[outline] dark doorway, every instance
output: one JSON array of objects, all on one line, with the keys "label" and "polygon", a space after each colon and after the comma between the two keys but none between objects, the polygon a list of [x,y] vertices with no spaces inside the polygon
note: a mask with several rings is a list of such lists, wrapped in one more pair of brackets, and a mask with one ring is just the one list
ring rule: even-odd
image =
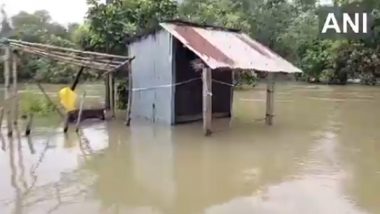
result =
[{"label": "dark doorway", "polygon": [[175,73],[176,83],[180,83],[186,81],[197,78],[199,79],[185,84],[176,86],[175,93],[175,119],[176,123],[187,122],[197,120],[202,117],[202,88],[201,73],[194,70],[190,62],[198,57],[191,51],[182,45],[179,41],[175,39],[174,42],[175,42],[174,47],[176,48],[175,53]]},{"label": "dark doorway", "polygon": [[[202,87],[201,72],[195,70],[191,64],[192,61],[199,58],[190,50],[183,46],[184,45],[175,38],[173,46],[175,49],[175,67],[174,65],[175,73],[175,83],[181,83],[185,81],[195,80],[188,83],[176,86],[175,91],[175,124],[195,121],[202,119]],[[225,117],[230,116],[231,104],[231,87],[213,81],[212,86],[213,99],[212,97],[213,107],[213,117]],[[212,78],[217,81],[228,83],[232,84],[232,76],[231,71],[220,71],[216,70],[212,72]]]}]

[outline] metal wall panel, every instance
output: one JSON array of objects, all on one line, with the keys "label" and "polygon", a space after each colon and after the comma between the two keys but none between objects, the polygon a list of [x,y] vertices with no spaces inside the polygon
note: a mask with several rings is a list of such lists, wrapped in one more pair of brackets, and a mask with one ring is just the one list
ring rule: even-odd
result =
[{"label": "metal wall panel", "polygon": [[136,56],[136,59],[132,61],[131,69],[132,68],[133,87],[138,89],[145,88],[151,88],[147,90],[138,90],[133,92],[132,110],[131,114],[133,119],[141,118],[155,122],[170,124],[173,122],[172,103],[173,87],[167,85],[173,84],[172,59],[172,39],[170,34],[166,30],[162,30],[154,34],[148,36],[134,43],[130,44],[129,49],[130,56]]}]

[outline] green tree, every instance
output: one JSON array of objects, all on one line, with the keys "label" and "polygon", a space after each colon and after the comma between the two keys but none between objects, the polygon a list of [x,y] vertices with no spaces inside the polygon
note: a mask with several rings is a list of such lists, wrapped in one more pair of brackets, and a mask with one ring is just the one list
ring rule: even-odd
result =
[{"label": "green tree", "polygon": [[104,4],[100,3],[96,0],[88,0],[89,8],[87,15],[88,28],[89,32],[87,41],[88,41],[91,48],[98,51],[117,53],[121,54],[125,52],[125,41],[127,37],[131,37],[135,35],[157,27],[159,21],[172,18],[176,15],[177,7],[176,2],[169,0],[116,0],[109,4]]}]

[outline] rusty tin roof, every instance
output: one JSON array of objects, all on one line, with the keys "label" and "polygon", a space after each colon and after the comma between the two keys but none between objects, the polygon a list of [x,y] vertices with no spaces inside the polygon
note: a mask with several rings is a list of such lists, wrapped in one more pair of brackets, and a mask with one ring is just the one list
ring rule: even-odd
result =
[{"label": "rusty tin roof", "polygon": [[197,55],[212,69],[251,69],[259,71],[274,72],[280,72],[291,73],[302,72],[301,70],[265,46],[256,41],[245,34],[237,31],[226,30],[219,28],[203,27],[184,23],[166,22],[160,24],[161,26]]}]

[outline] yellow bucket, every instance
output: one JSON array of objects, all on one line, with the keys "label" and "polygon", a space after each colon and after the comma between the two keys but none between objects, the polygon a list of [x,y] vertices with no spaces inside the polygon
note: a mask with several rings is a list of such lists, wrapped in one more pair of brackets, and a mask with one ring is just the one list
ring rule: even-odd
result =
[{"label": "yellow bucket", "polygon": [[72,111],[76,109],[77,99],[77,94],[72,90],[68,87],[65,87],[59,91],[59,94],[60,102],[67,112],[68,112]]}]

